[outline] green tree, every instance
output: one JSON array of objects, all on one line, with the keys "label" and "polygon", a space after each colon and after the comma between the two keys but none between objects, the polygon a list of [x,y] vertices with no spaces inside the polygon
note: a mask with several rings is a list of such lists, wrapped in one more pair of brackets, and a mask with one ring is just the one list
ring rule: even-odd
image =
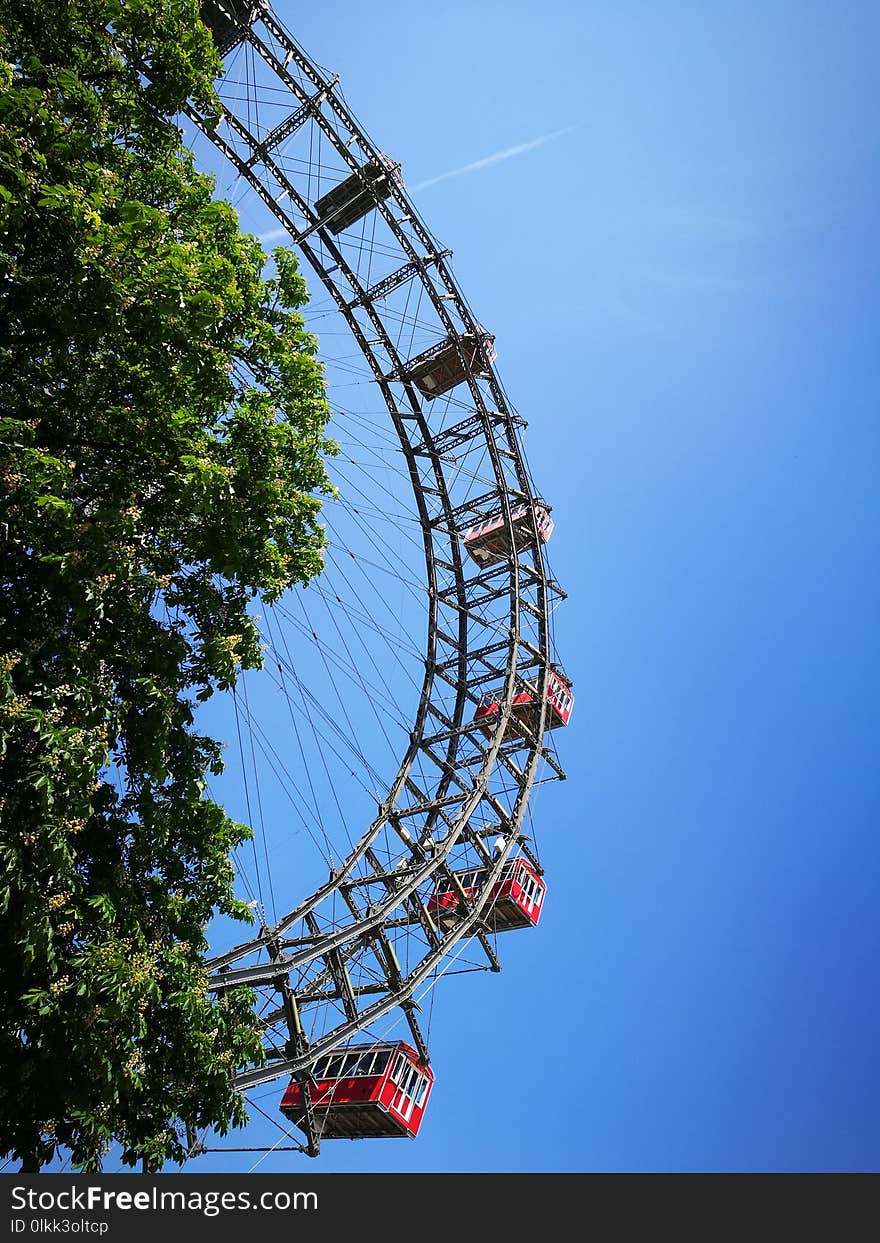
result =
[{"label": "green tree", "polygon": [[184,1160],[186,1127],[226,1130],[247,1118],[231,1072],[262,1057],[248,990],[231,990],[218,1000],[207,992],[204,927],[214,913],[252,918],[233,894],[232,849],[250,834],[206,795],[206,776],[221,769],[220,746],[194,728],[194,702],[234,686],[238,670],[261,665],[259,635],[249,606],[310,580],[322,567],[321,495],[332,491],[325,470],[327,404],[323,371],[299,311],[307,295],[292,254],[278,250],[271,280],[259,242],[241,232],[232,207],[214,200],[212,179],[196,172],[173,118],[186,98],[216,107],[212,84],[221,67],[210,34],[197,18],[197,0],[0,0],[0,527],[4,570],[0,590],[0,1149],[37,1169],[61,1146],[86,1170],[97,1170],[111,1142],[121,1144],[125,1163]]}]

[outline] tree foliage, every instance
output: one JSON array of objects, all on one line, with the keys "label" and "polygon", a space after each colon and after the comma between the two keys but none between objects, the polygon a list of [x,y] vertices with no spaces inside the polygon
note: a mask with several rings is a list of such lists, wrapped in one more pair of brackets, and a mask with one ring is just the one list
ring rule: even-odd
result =
[{"label": "tree foliage", "polygon": [[4,571],[0,591],[0,1148],[35,1168],[63,1145],[82,1168],[96,1170],[112,1141],[121,1144],[126,1163],[185,1158],[184,1128],[241,1126],[246,1114],[230,1073],[261,1055],[247,990],[231,990],[217,1001],[206,989],[204,928],[213,913],[251,917],[233,894],[230,851],[249,834],[206,794],[206,776],[221,769],[220,747],[194,727],[194,702],[235,684],[237,670],[261,664],[260,638],[248,605],[310,580],[322,567],[321,495],[331,490],[325,471],[327,403],[322,369],[299,312],[307,295],[292,254],[278,250],[271,280],[259,242],[241,232],[232,207],[214,200],[212,179],[196,172],[173,117],[187,98],[216,107],[211,83],[221,67],[193,0],[0,0],[0,518]]}]

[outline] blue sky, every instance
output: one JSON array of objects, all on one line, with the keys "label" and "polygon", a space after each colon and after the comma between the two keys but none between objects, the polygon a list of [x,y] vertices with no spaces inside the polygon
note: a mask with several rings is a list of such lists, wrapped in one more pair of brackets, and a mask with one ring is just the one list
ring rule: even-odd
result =
[{"label": "blue sky", "polygon": [[[340,73],[345,97],[371,136],[396,158],[432,233],[455,251],[453,270],[480,320],[495,333],[499,372],[516,409],[530,421],[524,444],[537,485],[555,507],[551,568],[570,595],[555,616],[560,659],[575,682],[576,712],[558,747],[570,780],[542,789],[534,818],[550,893],[540,928],[503,942],[503,972],[450,978],[434,991],[430,1020],[436,1088],[418,1141],[325,1142],[318,1163],[287,1153],[261,1163],[260,1171],[873,1171],[880,1165],[876,884],[878,872],[878,449],[878,145],[875,60],[880,10],[869,3],[466,3],[302,6],[275,0],[278,13],[314,59]],[[199,1170],[251,1168],[241,1157],[206,1156]]]}]

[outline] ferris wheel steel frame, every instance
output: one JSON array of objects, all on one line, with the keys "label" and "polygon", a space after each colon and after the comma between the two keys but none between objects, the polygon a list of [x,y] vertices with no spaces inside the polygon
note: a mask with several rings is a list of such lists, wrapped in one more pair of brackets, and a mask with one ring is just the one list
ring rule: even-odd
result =
[{"label": "ferris wheel steel frame", "polygon": [[[223,56],[246,44],[291,98],[291,113],[264,135],[227,105],[216,127],[189,104],[184,112],[267,206],[325,287],[361,350],[389,412],[413,491],[423,542],[428,606],[424,678],[408,748],[373,821],[323,885],[256,936],[208,960],[211,990],[217,993],[236,985],[268,986],[281,996],[278,1007],[263,1017],[267,1063],[236,1075],[235,1084],[242,1092],[282,1076],[296,1076],[305,1087],[309,1153],[319,1150],[306,1090],[313,1062],[395,1008],[402,1009],[421,1059],[430,1060],[413,994],[464,936],[476,936],[492,970],[501,970],[485,923],[487,904],[509,858],[518,850],[543,871],[522,830],[527,804],[543,759],[549,766],[551,780],[565,776],[546,740],[548,679],[554,667],[550,625],[553,602],[566,597],[547,571],[537,523],[534,492],[517,434],[526,424],[510,408],[489,357],[477,361],[465,342],[483,335],[446,262],[452,252],[438,247],[407,196],[405,188],[335,90],[339,77],[325,75],[280,24],[267,5],[239,0],[208,0],[201,8]],[[275,155],[287,140],[308,125],[315,128],[366,193],[400,248],[401,265],[372,284],[363,282],[346,256],[344,245]],[[409,282],[418,282],[457,356],[472,408],[453,426],[432,425],[430,401],[417,390],[382,309],[385,298]],[[503,517],[512,552],[501,562],[471,571],[461,539],[467,528],[495,514]],[[455,501],[445,471],[451,458],[477,450],[489,457],[494,485],[478,495]],[[418,893],[432,878],[443,876],[458,896],[458,923],[441,928]],[[403,972],[388,932],[406,925],[420,928],[427,952],[415,966]],[[514,697],[524,677],[533,685],[539,706],[536,727],[518,725],[515,739],[506,735]],[[465,892],[447,857],[462,843],[482,865],[484,879],[477,892]],[[302,1016],[312,1004],[337,1002],[345,1016],[310,1043]],[[500,683],[498,723],[488,732],[471,718],[485,686]],[[367,946],[385,978],[365,985],[351,982],[348,965]],[[387,827],[396,834],[407,861],[390,870],[373,847]],[[323,927],[316,913],[336,894],[348,912],[340,926]],[[529,539],[518,548],[510,515],[525,505],[530,516]],[[510,784],[512,806],[490,790],[490,778],[500,770]],[[322,963],[304,988],[297,989],[291,974]],[[267,1034],[280,1023],[289,1033],[281,1043]],[[491,831],[474,823],[479,811],[490,818]],[[486,842],[490,832],[502,835],[493,852]]]}]

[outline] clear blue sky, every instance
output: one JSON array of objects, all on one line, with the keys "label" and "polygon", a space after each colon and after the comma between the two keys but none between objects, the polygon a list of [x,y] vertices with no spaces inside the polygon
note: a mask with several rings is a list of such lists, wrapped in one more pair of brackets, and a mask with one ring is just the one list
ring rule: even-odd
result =
[{"label": "clear blue sky", "polygon": [[[434,235],[455,251],[454,271],[476,313],[496,335],[499,372],[516,407],[530,422],[525,444],[537,485],[555,507],[550,565],[570,596],[557,615],[557,644],[578,696],[573,721],[558,743],[569,781],[543,789],[534,816],[551,893],[540,928],[504,941],[502,974],[456,976],[435,989],[430,1038],[437,1085],[418,1141],[325,1142],[317,1164],[290,1153],[259,1165],[265,1171],[858,1171],[880,1167],[878,944],[878,556],[879,208],[876,63],[880,9],[871,3],[497,3],[296,5],[276,0],[276,9],[310,54],[340,75],[345,97],[378,145],[395,156]],[[210,1156],[198,1169],[249,1169],[246,1159]]]}]

